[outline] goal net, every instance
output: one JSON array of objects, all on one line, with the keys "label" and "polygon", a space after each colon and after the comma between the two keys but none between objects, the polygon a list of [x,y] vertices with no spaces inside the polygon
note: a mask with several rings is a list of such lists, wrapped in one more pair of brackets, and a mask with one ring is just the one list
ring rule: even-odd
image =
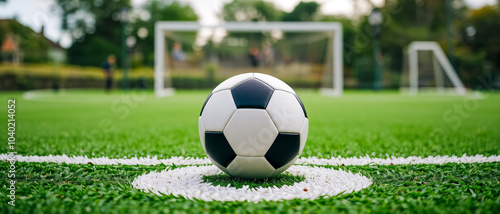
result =
[{"label": "goal net", "polygon": [[412,42],[409,46],[405,57],[404,70],[401,80],[402,91],[412,94],[427,93],[452,94],[461,95],[466,95],[466,90],[461,80],[437,42]]},{"label": "goal net", "polygon": [[219,25],[205,26],[195,22],[156,22],[155,29],[155,95],[159,97],[168,96],[174,94],[174,88],[206,88],[213,87],[225,79],[238,74],[252,72],[266,73],[281,79],[295,88],[320,88],[324,95],[341,96],[343,91],[342,38],[342,25],[335,22],[226,22]]}]

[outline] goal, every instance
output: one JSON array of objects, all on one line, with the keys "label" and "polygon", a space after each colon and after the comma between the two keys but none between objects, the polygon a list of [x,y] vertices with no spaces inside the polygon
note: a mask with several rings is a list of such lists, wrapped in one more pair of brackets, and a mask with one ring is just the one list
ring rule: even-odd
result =
[{"label": "goal", "polygon": [[[172,83],[172,74],[177,74],[196,76],[196,74],[188,74],[192,69],[188,69],[197,66],[204,66],[205,71],[209,65],[216,64],[218,66],[233,66],[230,73],[225,71],[226,76],[247,72],[257,72],[268,73],[285,79],[293,73],[295,82],[299,82],[311,73],[315,73],[322,93],[326,95],[341,96],[343,92],[343,61],[342,24],[335,22],[227,22],[216,25],[203,25],[197,22],[161,21],[155,23],[155,61],[154,90],[157,97],[169,96],[175,92]],[[180,63],[174,61],[172,47],[177,43],[183,43],[183,33],[189,33],[196,34],[196,43],[204,35],[209,38],[203,45],[195,44],[191,41],[185,41],[183,47],[191,48],[195,52]],[[249,63],[248,68],[242,69],[242,65],[249,61],[249,55],[252,51],[252,45],[259,47],[260,53],[272,52],[276,58],[270,63],[263,59],[261,65],[253,66]],[[256,35],[247,40],[235,38],[231,38],[227,35],[243,35],[241,34]],[[214,47],[219,49],[216,55],[205,52],[197,53]],[[271,35],[267,41],[256,44],[255,40],[263,40],[259,35]],[[215,43],[210,41],[217,40],[217,32],[223,31],[224,38]],[[293,40],[288,38],[280,39],[279,34],[295,36]],[[321,61],[322,65],[318,66],[311,65],[311,61]],[[312,46],[325,51],[317,51],[311,54]],[[297,37],[302,34],[307,34],[307,37]],[[266,66],[272,62],[273,66]]]},{"label": "goal", "polygon": [[438,43],[426,41],[417,41],[411,43],[408,47],[407,54],[405,58],[405,69],[401,79],[402,81],[402,92],[409,92],[410,94],[431,93],[464,95],[466,95],[466,90],[460,78],[442,50]]}]

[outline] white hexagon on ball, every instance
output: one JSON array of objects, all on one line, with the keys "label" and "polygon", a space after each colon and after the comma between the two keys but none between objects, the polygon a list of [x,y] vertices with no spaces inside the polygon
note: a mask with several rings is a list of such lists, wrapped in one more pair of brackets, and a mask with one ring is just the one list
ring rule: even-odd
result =
[{"label": "white hexagon on ball", "polygon": [[274,141],[278,133],[278,131],[273,122],[265,110],[257,109],[237,109],[229,121],[223,132],[232,148],[238,156],[255,157],[260,157],[264,156]]},{"label": "white hexagon on ball", "polygon": [[206,104],[202,113],[201,112],[201,116],[203,123],[203,128],[207,131],[222,131],[224,128],[227,122],[230,118],[236,109],[236,107],[232,98],[231,92],[228,90],[223,90],[212,94]]},{"label": "white hexagon on ball", "polygon": [[275,77],[265,74],[258,73],[254,73],[254,77],[263,81],[267,84],[268,84],[276,90],[280,90],[292,93],[295,93],[295,91],[289,86],[284,82]]},{"label": "white hexagon on ball", "polygon": [[293,132],[295,133],[300,132],[303,126],[305,118],[302,108],[295,95],[288,92],[276,90],[273,94],[266,109],[271,117],[275,123],[277,127],[280,132]]},{"label": "white hexagon on ball", "polygon": [[237,156],[233,161],[228,167],[227,170],[230,175],[237,177],[249,179],[258,179],[267,178],[271,176],[275,171],[272,165],[269,164],[267,160],[263,157],[247,157]]}]

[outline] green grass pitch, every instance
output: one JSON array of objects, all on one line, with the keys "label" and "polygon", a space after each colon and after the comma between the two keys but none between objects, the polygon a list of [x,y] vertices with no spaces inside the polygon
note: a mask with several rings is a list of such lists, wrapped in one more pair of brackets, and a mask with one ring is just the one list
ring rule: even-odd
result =
[{"label": "green grass pitch", "polygon": [[[159,196],[132,188],[130,184],[137,176],[156,170],[164,170],[167,166],[82,165],[47,163],[16,163],[16,207],[7,206],[8,162],[0,162],[0,211],[20,213],[152,213],[175,212],[181,213],[256,212],[288,213],[293,212],[349,212],[368,213],[413,212],[436,213],[498,213],[500,209],[500,162],[467,164],[450,163],[441,165],[410,165],[324,166],[360,173],[374,181],[371,186],[358,192],[344,195],[313,200],[292,200],[276,202],[209,202],[170,196]],[[154,156],[165,158],[174,156],[206,157],[198,139],[198,115],[209,91],[177,91],[175,96],[159,99],[154,98],[151,92],[134,91],[126,93],[116,91],[109,95],[99,91],[68,91],[57,95],[47,92],[35,94],[29,99],[22,98],[22,93],[0,93],[1,110],[0,117],[0,136],[4,136],[4,145],[0,147],[0,154],[7,153],[7,99],[16,97],[16,151],[23,155],[85,155],[89,157],[107,157],[114,158]],[[341,98],[332,98],[321,96],[315,91],[305,91],[297,91],[305,105],[310,121],[308,141],[302,157],[316,156],[321,158],[363,156],[380,157],[393,156],[397,157],[451,155],[500,155],[500,94],[484,92],[481,99],[473,97],[427,95],[413,96],[401,95],[397,92],[348,92]],[[285,175],[265,181],[252,181],[233,179],[221,175],[204,178],[206,182],[223,185],[278,186],[300,181],[301,177]],[[182,166],[168,166],[172,169]]]}]

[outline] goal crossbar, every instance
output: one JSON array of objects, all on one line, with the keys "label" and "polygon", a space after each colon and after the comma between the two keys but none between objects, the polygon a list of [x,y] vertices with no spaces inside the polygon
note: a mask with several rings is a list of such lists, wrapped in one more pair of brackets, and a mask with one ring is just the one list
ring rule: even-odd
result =
[{"label": "goal crossbar", "polygon": [[333,64],[333,89],[328,93],[335,96],[341,96],[343,92],[343,54],[342,31],[342,24],[335,22],[226,22],[216,25],[203,25],[197,22],[173,21],[160,21],[155,23],[155,94],[157,97],[168,96],[173,92],[173,88],[165,88],[165,75],[171,75],[166,67],[165,52],[166,46],[164,38],[166,32],[173,31],[196,31],[200,29],[223,29],[229,32],[268,32],[276,30],[286,32],[333,32],[335,35],[332,42],[334,47],[332,56]]}]

